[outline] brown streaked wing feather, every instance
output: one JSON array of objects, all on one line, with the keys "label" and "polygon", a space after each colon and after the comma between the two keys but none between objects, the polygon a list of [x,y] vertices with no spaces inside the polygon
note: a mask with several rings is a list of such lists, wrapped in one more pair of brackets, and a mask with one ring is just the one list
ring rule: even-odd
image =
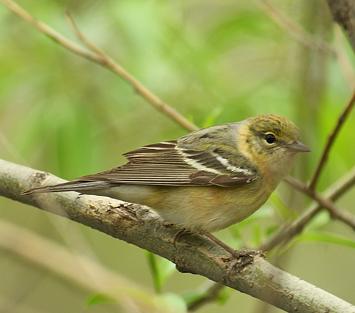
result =
[{"label": "brown streaked wing feather", "polygon": [[211,167],[220,173],[210,172],[206,170],[202,170],[188,164],[185,160],[183,155],[176,150],[177,141],[167,141],[154,144],[152,144],[124,154],[128,158],[128,163],[111,170],[92,175],[81,177],[80,180],[95,181],[108,181],[113,184],[126,184],[145,185],[168,186],[213,186],[230,187],[250,182],[255,176],[229,173],[226,169],[211,153],[204,151],[183,150],[184,154],[192,161],[196,162],[204,167]]}]

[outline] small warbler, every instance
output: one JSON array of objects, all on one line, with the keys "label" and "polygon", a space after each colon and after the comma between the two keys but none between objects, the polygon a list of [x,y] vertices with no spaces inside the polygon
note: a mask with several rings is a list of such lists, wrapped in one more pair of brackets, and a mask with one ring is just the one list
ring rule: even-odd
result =
[{"label": "small warbler", "polygon": [[215,126],[193,132],[176,140],[162,142],[145,146],[125,154],[128,163],[110,170],[91,175],[84,176],[75,180],[57,185],[41,187],[30,190],[24,193],[76,191],[85,194],[103,195],[130,202],[146,205],[152,208],[169,223],[178,224],[189,230],[204,232],[213,232],[243,220],[257,210],[267,199],[290,168],[296,152],[310,152],[308,147],[299,141],[299,130],[292,122],[283,117],[275,115],[261,115],[238,122]]}]

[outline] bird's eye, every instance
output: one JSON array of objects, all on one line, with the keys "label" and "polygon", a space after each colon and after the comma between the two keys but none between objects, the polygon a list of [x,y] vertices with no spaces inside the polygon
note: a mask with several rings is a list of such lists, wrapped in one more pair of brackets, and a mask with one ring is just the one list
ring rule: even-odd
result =
[{"label": "bird's eye", "polygon": [[276,138],[274,134],[270,133],[266,133],[264,138],[265,140],[268,144],[272,144],[276,142]]}]

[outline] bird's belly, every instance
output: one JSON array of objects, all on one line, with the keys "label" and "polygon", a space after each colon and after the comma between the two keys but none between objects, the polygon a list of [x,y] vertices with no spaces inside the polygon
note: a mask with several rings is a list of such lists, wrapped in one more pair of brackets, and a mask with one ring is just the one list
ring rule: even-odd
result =
[{"label": "bird's belly", "polygon": [[171,223],[178,224],[190,229],[213,231],[219,230],[244,219],[254,212],[265,202],[270,193],[262,192],[260,188],[256,188],[252,186],[248,188],[242,187],[229,188],[213,187],[163,187],[122,185],[114,189],[114,197],[122,200],[146,205],[154,209],[162,218]]},{"label": "bird's belly", "polygon": [[175,203],[174,198],[179,195],[170,195],[173,201],[167,201],[166,210],[163,206],[158,212],[162,217],[175,223],[183,225],[188,228],[205,230],[213,232],[222,229],[238,222],[246,218],[258,209],[267,199],[267,195],[261,194],[254,192],[250,194],[239,188],[232,188],[208,187],[201,187],[201,191],[199,187],[194,187],[190,190],[182,191],[186,196],[180,200],[178,207],[174,209],[169,202]]}]

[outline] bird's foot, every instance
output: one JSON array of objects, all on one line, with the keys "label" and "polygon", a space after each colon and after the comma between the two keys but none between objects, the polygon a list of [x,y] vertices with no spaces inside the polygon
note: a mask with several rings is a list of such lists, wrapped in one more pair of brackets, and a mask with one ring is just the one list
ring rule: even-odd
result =
[{"label": "bird's foot", "polygon": [[249,249],[242,249],[236,250],[226,244],[210,233],[207,232],[203,234],[212,241],[221,247],[229,253],[230,257],[223,259],[227,264],[227,272],[225,280],[230,280],[231,277],[242,270],[247,265],[251,264],[256,256],[264,256],[263,252],[259,250]]},{"label": "bird's foot", "polygon": [[231,281],[233,277],[239,273],[247,266],[253,263],[254,262],[254,258],[258,256],[263,257],[264,257],[264,253],[263,252],[259,250],[249,249],[242,249],[238,250],[232,250],[231,257],[223,260],[226,262],[226,274],[224,278],[224,282]]}]

